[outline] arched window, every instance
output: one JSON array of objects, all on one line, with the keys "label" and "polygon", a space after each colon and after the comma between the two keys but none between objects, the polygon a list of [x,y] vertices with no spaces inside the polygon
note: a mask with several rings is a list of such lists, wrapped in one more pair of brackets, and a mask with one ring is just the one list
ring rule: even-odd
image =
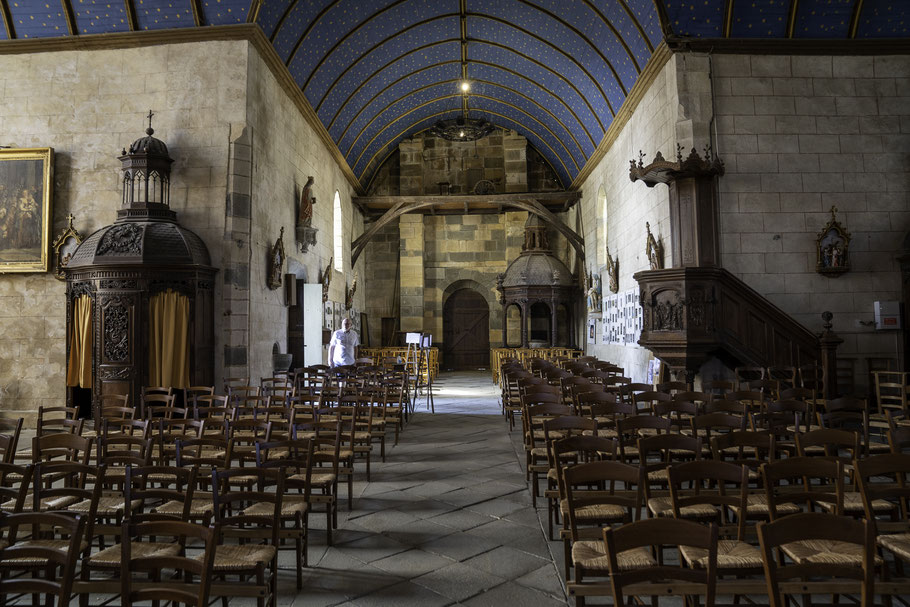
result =
[{"label": "arched window", "polygon": [[343,243],[343,216],[339,191],[335,190],[333,209],[334,207],[333,217],[334,255],[334,269],[338,271],[343,271],[343,254],[344,250]]}]

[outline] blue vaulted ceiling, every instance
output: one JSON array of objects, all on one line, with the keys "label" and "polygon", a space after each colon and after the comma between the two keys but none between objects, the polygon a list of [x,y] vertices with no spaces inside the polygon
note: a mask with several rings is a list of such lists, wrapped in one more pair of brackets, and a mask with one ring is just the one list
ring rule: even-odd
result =
[{"label": "blue vaulted ceiling", "polygon": [[800,38],[804,39],[907,38],[910,25],[910,0],[581,0],[0,0],[0,40],[69,36],[255,22],[262,29],[363,187],[367,185],[376,171],[401,140],[430,127],[435,121],[463,115],[463,100],[459,87],[465,76],[472,86],[466,103],[470,115],[519,132],[546,158],[566,187],[570,184],[595,150],[654,51],[665,36],[704,38]]}]

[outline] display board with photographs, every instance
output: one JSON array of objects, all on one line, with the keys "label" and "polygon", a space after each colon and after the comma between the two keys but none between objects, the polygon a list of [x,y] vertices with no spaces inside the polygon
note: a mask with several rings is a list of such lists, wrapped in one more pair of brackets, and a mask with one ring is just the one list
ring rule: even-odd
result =
[{"label": "display board with photographs", "polygon": [[632,289],[603,297],[603,311],[602,340],[604,344],[623,345],[636,345],[641,335],[642,325],[642,310],[639,299],[640,295],[638,289]]}]

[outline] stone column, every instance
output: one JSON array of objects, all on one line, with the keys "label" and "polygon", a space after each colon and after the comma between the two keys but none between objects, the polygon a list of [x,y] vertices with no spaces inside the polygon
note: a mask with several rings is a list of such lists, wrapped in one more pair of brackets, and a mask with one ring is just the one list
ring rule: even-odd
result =
[{"label": "stone column", "polygon": [[224,314],[221,326],[224,352],[220,365],[216,359],[216,379],[222,370],[221,377],[248,377],[250,373],[248,355],[250,331],[250,262],[251,216],[251,188],[252,128],[244,125],[237,127],[232,124],[231,135],[224,240],[224,265],[222,294]]},{"label": "stone column", "polygon": [[420,332],[424,330],[424,292],[425,286],[424,263],[424,229],[423,216],[418,214],[402,215],[399,221],[400,241],[399,257],[400,261],[400,327],[402,331],[413,332]]}]

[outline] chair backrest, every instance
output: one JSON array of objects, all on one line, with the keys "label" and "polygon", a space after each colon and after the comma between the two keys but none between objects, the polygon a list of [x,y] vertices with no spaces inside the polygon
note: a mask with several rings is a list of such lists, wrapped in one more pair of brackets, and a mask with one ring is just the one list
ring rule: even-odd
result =
[{"label": "chair backrest", "polygon": [[783,515],[777,510],[782,504],[792,503],[803,507],[809,511],[813,510],[818,502],[826,502],[834,505],[835,512],[839,514],[843,512],[844,496],[844,466],[840,460],[817,457],[803,457],[797,456],[765,463],[761,467],[770,520],[776,520]]},{"label": "chair backrest", "polygon": [[[624,587],[638,582],[681,581],[704,584],[705,605],[713,607],[715,600],[717,569],[718,530],[716,524],[706,525],[682,519],[660,517],[641,520],[616,528],[610,527],[604,528],[603,535],[607,556],[607,563],[615,606],[625,604]],[[670,565],[671,560],[663,559],[660,563],[655,559],[641,567],[626,568],[620,558],[621,553],[641,548],[662,549],[671,546],[687,546],[707,550],[706,566],[702,568],[685,568],[683,556],[678,554],[678,566]]]},{"label": "chair backrest", "polygon": [[[158,504],[171,503],[182,504],[181,514],[174,516],[175,520],[189,521],[198,472],[196,468],[188,467],[149,465],[147,466],[127,466],[123,490],[125,508],[124,519],[134,519],[150,511]],[[164,517],[169,516],[156,512],[155,517]]]},{"label": "chair backrest", "polygon": [[[841,516],[810,512],[791,515],[774,521],[759,523],[757,528],[771,607],[785,607],[788,603],[780,588],[780,582],[793,579],[822,578],[848,578],[862,580],[862,606],[873,607],[875,564],[874,532],[871,523]],[[858,567],[847,558],[839,559],[836,553],[825,554],[825,558],[810,558],[798,559],[794,562],[784,562],[781,546],[812,540],[846,542],[862,546],[862,562]]]},{"label": "chair backrest", "polygon": [[[123,522],[121,549],[121,596],[124,607],[131,607],[134,602],[149,602],[169,601],[198,607],[208,607],[216,545],[216,532],[211,527],[179,521],[165,520]],[[177,554],[170,554],[162,550],[139,550],[142,538],[149,538],[158,544],[166,537],[181,547]],[[193,540],[203,550],[199,559],[186,556],[185,546]],[[140,581],[147,582],[150,578],[152,583],[138,587]],[[134,573],[139,573],[142,577],[134,579]]]},{"label": "chair backrest", "polygon": [[809,456],[814,454],[813,447],[822,449],[821,453],[825,457],[838,459],[846,465],[852,464],[854,460],[861,457],[861,449],[860,434],[852,431],[828,428],[822,428],[795,435],[797,452],[800,456]]},{"label": "chair backrest", "polygon": [[[732,509],[737,509],[741,513],[745,513],[747,508],[748,486],[748,470],[745,466],[733,463],[714,460],[698,460],[676,464],[667,468],[673,515],[677,518],[682,518],[682,509],[700,505],[708,505],[717,508],[717,522],[723,526],[729,525],[728,512]],[[745,534],[746,516],[737,516],[736,539],[742,540]]]},{"label": "chair backrest", "polygon": [[78,434],[82,432],[83,420],[78,419],[78,408],[72,407],[52,407],[38,406],[38,413],[36,435],[42,435],[52,433],[63,433]]},{"label": "chair backrest", "polygon": [[893,453],[869,456],[856,462],[855,466],[862,496],[866,519],[877,523],[875,503],[878,499],[894,504],[894,510],[887,512],[889,517],[905,523],[910,521],[910,454]]},{"label": "chair backrest", "polygon": [[92,439],[73,434],[64,433],[35,436],[32,440],[32,463],[57,459],[61,459],[88,464],[91,452]]},{"label": "chair backrest", "polygon": [[[577,514],[584,508],[614,506],[620,509],[618,515],[609,517],[617,523],[627,523],[640,519],[643,502],[643,473],[640,467],[609,460],[604,460],[577,464],[563,469],[562,473],[568,509],[567,517],[570,532],[573,539],[578,539],[581,520]],[[634,486],[634,490],[629,489]]]}]

